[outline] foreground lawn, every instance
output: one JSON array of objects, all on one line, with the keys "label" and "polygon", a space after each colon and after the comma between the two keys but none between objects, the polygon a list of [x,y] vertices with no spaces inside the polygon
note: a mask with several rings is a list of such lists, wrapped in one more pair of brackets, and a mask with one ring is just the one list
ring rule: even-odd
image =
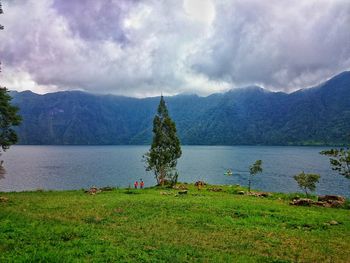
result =
[{"label": "foreground lawn", "polygon": [[[224,192],[212,192],[190,188],[187,195],[174,196],[179,191],[155,188],[129,191],[122,189],[90,195],[80,191],[4,193],[0,194],[10,199],[6,202],[0,202],[0,262],[128,262],[313,262],[350,262],[350,210],[318,207],[298,207],[290,206],[283,196],[268,198],[234,195],[231,187],[227,187]],[[337,225],[327,224],[333,220],[338,221]]]}]

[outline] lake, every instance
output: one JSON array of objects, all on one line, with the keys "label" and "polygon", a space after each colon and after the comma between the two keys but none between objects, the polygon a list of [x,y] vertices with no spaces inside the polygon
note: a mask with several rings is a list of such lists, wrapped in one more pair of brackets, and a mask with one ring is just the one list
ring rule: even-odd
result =
[{"label": "lake", "polygon": [[[144,179],[146,187],[154,185],[155,181],[151,172],[146,172],[142,160],[142,155],[148,150],[150,146],[13,146],[1,156],[7,173],[0,180],[0,191],[23,191],[40,189],[49,190],[62,190],[87,188],[93,186],[111,186],[126,187],[133,184],[134,180]],[[274,146],[182,146],[183,154],[178,163],[179,177],[180,182],[194,182],[200,179],[211,184],[234,184],[247,185],[249,167],[255,160],[262,159],[264,172],[253,179],[252,187],[263,191],[292,192],[300,191],[292,176],[302,171],[320,174],[321,178],[317,188],[317,194],[338,194],[350,197],[350,181],[330,170],[328,157],[318,154],[326,147],[296,147]],[[230,167],[233,171],[233,176],[224,176],[225,171]]]}]

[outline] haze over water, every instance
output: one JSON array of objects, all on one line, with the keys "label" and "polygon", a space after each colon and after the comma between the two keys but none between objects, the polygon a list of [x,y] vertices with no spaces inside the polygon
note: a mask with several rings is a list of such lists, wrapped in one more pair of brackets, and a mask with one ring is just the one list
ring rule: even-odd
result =
[{"label": "haze over water", "polygon": [[[155,182],[153,175],[145,171],[142,156],[149,148],[149,146],[14,146],[2,156],[5,161],[6,174],[4,178],[0,179],[0,191],[23,191],[40,189],[49,190],[62,190],[87,188],[93,186],[112,186],[125,187],[137,180],[144,179],[146,186],[153,186]],[[247,185],[248,168],[257,158],[263,161],[263,173],[256,176],[253,180],[253,188],[265,191],[286,192],[295,192],[300,191],[292,176],[302,171],[306,173],[317,173],[321,175],[320,182],[317,187],[317,194],[338,194],[350,197],[350,191],[349,181],[333,172],[330,168],[328,158],[319,154],[323,147],[289,147],[267,146],[182,146],[183,154],[178,163],[179,181],[192,183],[200,179],[211,184],[234,184]],[[230,167],[233,171],[233,176],[225,176],[224,171]]]}]

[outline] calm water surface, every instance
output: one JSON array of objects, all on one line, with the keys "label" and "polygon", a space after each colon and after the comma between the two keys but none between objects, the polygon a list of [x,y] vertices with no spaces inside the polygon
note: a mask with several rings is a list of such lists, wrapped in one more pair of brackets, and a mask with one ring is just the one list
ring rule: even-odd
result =
[{"label": "calm water surface", "polygon": [[[155,181],[151,173],[145,171],[141,156],[148,150],[149,146],[14,146],[1,157],[5,161],[6,175],[0,179],[0,191],[20,191],[40,189],[52,189],[56,190],[88,188],[94,185],[99,187],[106,186],[114,186],[125,187],[142,178],[147,186],[155,185]],[[200,180],[213,184],[236,184],[247,185],[248,166],[258,159],[263,160],[263,173],[256,176],[253,181],[253,188],[260,189],[266,191],[291,192],[300,191],[292,176],[304,170],[307,173],[317,173],[322,176],[318,185],[317,194],[338,194],[350,196],[350,181],[334,173],[330,168],[328,158],[318,153],[325,148],[319,147],[293,147],[257,146],[183,146],[183,155],[178,164],[178,168],[180,175],[179,180],[183,182],[192,182]],[[231,168],[235,174],[231,178],[223,174],[227,168]]]}]

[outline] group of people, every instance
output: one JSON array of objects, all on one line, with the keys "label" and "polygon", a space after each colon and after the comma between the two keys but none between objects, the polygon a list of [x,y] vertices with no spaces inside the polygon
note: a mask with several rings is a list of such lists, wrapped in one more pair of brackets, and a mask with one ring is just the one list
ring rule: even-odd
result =
[{"label": "group of people", "polygon": [[142,179],[140,179],[140,183],[137,181],[135,181],[134,186],[135,189],[139,188],[138,187],[139,185],[141,190],[142,189],[144,188],[144,183]]}]

